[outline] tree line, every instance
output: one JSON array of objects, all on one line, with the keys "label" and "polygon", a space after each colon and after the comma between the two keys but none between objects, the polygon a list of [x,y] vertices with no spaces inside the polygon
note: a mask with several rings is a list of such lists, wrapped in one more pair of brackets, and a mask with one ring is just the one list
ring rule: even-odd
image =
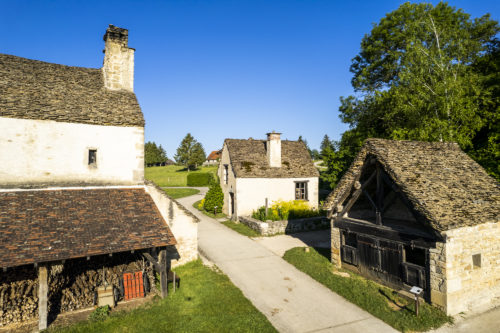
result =
[{"label": "tree line", "polygon": [[[206,159],[206,155],[203,147],[201,143],[194,139],[194,138],[189,132],[181,142],[174,157],[176,164],[184,166],[188,171],[198,168]],[[164,164],[169,162],[166,152],[161,145],[158,145],[154,142],[146,142],[144,151],[145,155],[144,161],[146,166],[152,166]]]},{"label": "tree line", "polygon": [[326,135],[322,144],[321,155],[327,168],[321,178],[333,188],[351,164],[366,138],[373,137],[401,140],[440,141],[456,141],[466,153],[486,169],[489,174],[500,181],[500,43],[497,37],[499,30],[498,22],[491,19],[489,14],[472,19],[470,15],[441,1],[435,6],[425,3],[406,3],[380,20],[362,40],[360,53],[353,58],[350,70],[353,76],[351,82],[356,94],[340,98],[340,119],[351,127],[343,133],[340,140],[331,142]]}]

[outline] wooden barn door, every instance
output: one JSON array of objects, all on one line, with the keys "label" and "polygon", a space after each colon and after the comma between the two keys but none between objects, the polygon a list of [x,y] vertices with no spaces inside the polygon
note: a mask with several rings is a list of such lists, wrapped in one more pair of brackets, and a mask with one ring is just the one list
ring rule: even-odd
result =
[{"label": "wooden barn door", "polygon": [[142,272],[140,271],[133,273],[124,273],[123,277],[124,293],[124,299],[127,300],[135,298],[144,297],[145,295],[144,291],[143,278]]},{"label": "wooden barn door", "polygon": [[381,240],[369,237],[358,235],[358,260],[360,272],[363,274],[394,283],[401,283],[401,257],[400,246],[396,243]]}]

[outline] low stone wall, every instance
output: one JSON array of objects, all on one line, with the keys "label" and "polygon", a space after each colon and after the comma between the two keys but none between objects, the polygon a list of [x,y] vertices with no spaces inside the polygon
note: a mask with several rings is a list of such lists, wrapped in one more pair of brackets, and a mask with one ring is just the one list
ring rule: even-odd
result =
[{"label": "low stone wall", "polygon": [[271,221],[269,220],[265,222],[258,220],[248,216],[242,216],[238,218],[239,222],[248,226],[262,235],[266,236],[280,234],[288,234],[292,233],[316,230],[323,229],[327,229],[330,225],[329,220],[325,217],[317,217],[298,219],[291,220]]},{"label": "low stone wall", "polygon": [[[69,311],[86,308],[93,306],[95,292],[97,287],[103,284],[105,279],[107,284],[119,288],[120,280],[124,272],[144,271],[149,280],[151,292],[158,293],[155,284],[153,267],[138,253],[116,253],[113,257],[105,256],[92,257],[89,261],[85,259],[68,260],[63,264],[49,265],[48,270],[49,287],[48,304],[49,318],[54,318],[57,314]],[[0,327],[37,318],[38,314],[38,276],[37,269],[32,264],[9,269],[0,275]]]}]

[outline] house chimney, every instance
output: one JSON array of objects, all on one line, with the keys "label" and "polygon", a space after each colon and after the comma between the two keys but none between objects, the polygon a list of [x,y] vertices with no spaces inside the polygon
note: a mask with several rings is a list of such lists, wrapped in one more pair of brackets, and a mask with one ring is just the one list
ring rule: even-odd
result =
[{"label": "house chimney", "polygon": [[268,162],[270,167],[281,167],[281,143],[280,134],[282,133],[275,133],[274,131],[271,133],[267,133],[267,142],[266,146],[267,150],[267,156]]},{"label": "house chimney", "polygon": [[114,90],[124,89],[133,92],[134,68],[134,55],[135,49],[128,47],[128,30],[109,25],[103,38],[105,44],[103,68],[104,84],[107,89]]}]

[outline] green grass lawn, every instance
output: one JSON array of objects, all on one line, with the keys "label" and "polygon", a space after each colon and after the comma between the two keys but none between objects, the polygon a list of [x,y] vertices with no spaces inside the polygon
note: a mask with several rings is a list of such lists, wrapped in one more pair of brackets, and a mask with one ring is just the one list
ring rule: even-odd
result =
[{"label": "green grass lawn", "polygon": [[244,224],[240,223],[236,223],[232,221],[228,220],[228,221],[221,222],[221,223],[239,233],[245,236],[252,237],[260,237],[263,235],[261,235],[256,231]]},{"label": "green grass lawn", "polygon": [[101,322],[82,322],[69,327],[49,329],[53,332],[190,332],[277,332],[263,314],[258,311],[230,281],[227,277],[206,267],[198,260],[177,268],[176,272],[181,278],[181,286],[176,293],[170,293],[166,299],[156,301],[128,312],[121,312],[113,313],[105,320]]},{"label": "green grass lawn", "polygon": [[212,218],[224,218],[228,217],[223,213],[219,213],[215,214],[213,212],[209,212],[202,209],[199,209],[198,205],[200,204],[201,200],[200,200],[193,203],[193,207],[197,209],[203,213],[204,214]]},{"label": "green grass lawn", "polygon": [[198,189],[190,188],[168,188],[163,190],[172,198],[177,199],[189,196],[196,194],[200,192]]},{"label": "green grass lawn", "polygon": [[[172,165],[167,166],[155,167],[149,167],[145,168],[145,178],[154,182],[160,187],[173,186],[187,186],[187,177],[188,173],[184,167],[180,166]],[[203,166],[194,171],[189,171],[189,173],[209,172],[214,174],[215,177],[217,170],[217,166]]]},{"label": "green grass lawn", "polygon": [[[307,254],[303,248],[293,248],[285,253],[284,259],[333,291],[397,329],[404,332],[413,331],[423,331],[439,327],[445,323],[453,321],[444,312],[428,304],[421,304],[419,311],[419,317],[415,317],[414,302],[398,296],[396,292],[391,289],[346,270],[337,270],[329,261],[330,249],[317,249],[311,248]],[[332,273],[335,272],[347,272],[351,277],[343,277]]]}]

